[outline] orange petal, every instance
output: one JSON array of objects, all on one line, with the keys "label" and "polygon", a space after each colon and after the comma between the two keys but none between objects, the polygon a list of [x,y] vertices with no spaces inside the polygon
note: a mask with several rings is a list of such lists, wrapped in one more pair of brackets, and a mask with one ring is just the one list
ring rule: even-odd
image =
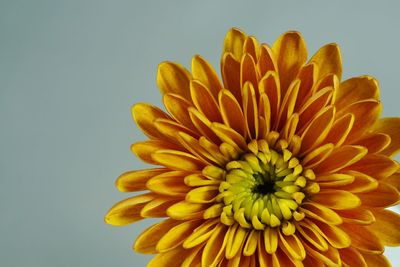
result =
[{"label": "orange petal", "polygon": [[354,123],[355,117],[352,113],[348,113],[337,119],[335,121],[331,129],[331,130],[325,140],[327,142],[335,144],[335,147],[338,147],[342,145],[345,141],[352,128]]},{"label": "orange petal", "polygon": [[119,191],[124,192],[131,192],[145,190],[146,188],[146,182],[153,177],[166,172],[169,170],[164,168],[159,168],[157,169],[151,169],[131,171],[124,173],[118,177],[115,184]]},{"label": "orange petal", "polygon": [[336,225],[341,224],[342,220],[340,216],[335,212],[329,208],[323,205],[316,203],[310,202],[306,202],[298,209],[301,211],[305,213],[306,217],[316,219],[329,224]]},{"label": "orange petal", "polygon": [[204,136],[215,143],[216,144],[221,144],[220,140],[214,133],[211,129],[211,122],[202,114],[196,109],[192,107],[191,107],[187,110],[189,111],[189,115],[193,123],[198,131],[199,132]]},{"label": "orange petal", "polygon": [[400,198],[399,193],[394,187],[387,184],[383,183],[380,182],[376,190],[366,193],[360,193],[356,195],[361,199],[363,205],[373,207],[387,207],[396,203]]},{"label": "orange petal", "polygon": [[305,154],[322,143],[327,136],[332,126],[334,119],[335,113],[335,109],[333,106],[329,106],[320,111],[311,122],[307,128],[306,128],[301,137],[302,139],[301,153],[304,155]]},{"label": "orange petal", "polygon": [[340,210],[336,211],[340,216],[343,220],[344,222],[356,224],[361,224],[366,225],[371,224],[376,221],[375,220],[374,216],[370,210],[363,208],[356,208],[358,209],[346,210]]},{"label": "orange petal", "polygon": [[400,193],[400,171],[397,171],[397,172],[393,174],[389,177],[383,179],[382,182],[383,182],[392,186],[398,190]]},{"label": "orange petal", "polygon": [[165,166],[175,170],[193,171],[200,170],[204,167],[204,163],[194,156],[190,154],[181,151],[173,150],[158,150],[152,154],[152,158],[157,164]]},{"label": "orange petal", "polygon": [[268,45],[264,44],[262,44],[260,48],[260,57],[257,63],[257,66],[261,77],[262,77],[269,71],[276,71],[277,69],[277,64],[274,56],[271,49]]},{"label": "orange petal", "polygon": [[379,89],[377,81],[373,77],[367,76],[357,77],[351,78],[341,83],[336,93],[336,99],[335,103],[339,111],[340,110],[356,102],[368,99],[372,99],[379,100]]},{"label": "orange petal", "polygon": [[194,220],[190,221],[186,221],[173,227],[166,233],[162,236],[160,236],[160,239],[157,244],[156,249],[159,252],[165,252],[175,248],[181,245],[188,235],[204,221],[202,220]]},{"label": "orange petal", "polygon": [[201,56],[197,55],[193,57],[192,62],[192,71],[193,79],[195,79],[199,81],[207,87],[215,98],[216,99],[218,95],[218,93],[222,88],[222,86],[216,73],[213,67],[204,59]]},{"label": "orange petal", "polygon": [[171,218],[179,220],[187,220],[198,219],[202,218],[204,211],[210,206],[206,204],[201,204],[193,203],[185,201],[181,201],[169,207],[166,212]]},{"label": "orange petal", "polygon": [[348,234],[344,231],[338,227],[333,225],[328,224],[318,221],[314,221],[314,222],[317,227],[317,232],[319,229],[319,232],[329,243],[332,246],[339,249],[349,247],[351,243],[350,237],[351,233]]},{"label": "orange petal", "polygon": [[391,139],[389,135],[380,133],[374,133],[366,135],[365,135],[360,139],[354,142],[355,145],[360,145],[365,147],[368,149],[368,153],[371,154],[378,153],[385,149],[391,143]]},{"label": "orange petal", "polygon": [[208,186],[204,186],[193,189],[189,192],[187,193],[186,197],[186,201],[193,203],[209,203],[214,202],[216,197],[219,193],[218,188],[220,187],[218,186],[210,185]]},{"label": "orange petal", "polygon": [[354,176],[347,174],[338,173],[334,173],[332,174],[323,175],[319,175],[316,177],[316,181],[317,181],[320,188],[335,188],[350,184],[355,180]]},{"label": "orange petal", "polygon": [[243,136],[245,136],[246,126],[244,116],[240,105],[237,101],[235,97],[230,91],[223,89],[220,93],[218,98],[221,111],[222,118],[224,123],[239,133]]},{"label": "orange petal", "polygon": [[349,192],[341,190],[325,189],[314,195],[310,197],[313,201],[323,205],[330,208],[339,210],[343,210],[355,208],[361,205],[361,202],[359,198],[355,195]]},{"label": "orange petal", "polygon": [[151,154],[157,151],[158,150],[167,149],[182,150],[182,148],[174,144],[161,140],[146,140],[148,141],[143,141],[135,143],[136,144],[131,145],[131,149],[134,154],[139,158],[145,162],[152,164],[158,164],[151,158]]},{"label": "orange petal", "polygon": [[171,118],[160,109],[151,105],[142,103],[138,103],[132,107],[132,115],[135,121],[138,126],[145,134],[151,138],[155,139],[159,138],[162,139],[162,136],[156,128],[153,122],[157,119],[169,119]]},{"label": "orange petal", "polygon": [[378,132],[389,135],[391,139],[390,143],[381,153],[388,156],[392,156],[396,154],[400,149],[400,118],[383,118],[379,120],[378,120],[374,126],[373,127],[375,132]]},{"label": "orange petal", "polygon": [[189,80],[190,82],[191,77],[190,73],[181,65],[176,63],[170,62],[164,62],[159,64],[157,74],[157,84],[163,94],[173,93],[181,96],[189,101],[190,101]]},{"label": "orange petal", "polygon": [[334,146],[334,145],[330,143],[321,146],[314,149],[308,153],[307,153],[303,159],[302,164],[303,168],[305,168],[310,169],[317,165],[328,157],[333,150]]},{"label": "orange petal", "polygon": [[243,53],[247,53],[248,54],[256,61],[258,60],[260,52],[260,46],[256,38],[252,36],[247,36],[244,43],[243,48]]},{"label": "orange petal", "polygon": [[223,259],[226,245],[227,243],[227,237],[226,233],[228,229],[228,227],[222,224],[217,224],[216,228],[207,242],[205,247],[204,248],[202,256],[202,266],[217,266],[218,263]]},{"label": "orange petal", "polygon": [[276,129],[281,129],[287,120],[293,113],[296,103],[298,93],[300,85],[300,80],[296,79],[289,86],[282,102],[282,103],[278,116],[278,124],[275,125]]},{"label": "orange petal", "polygon": [[295,235],[284,236],[281,232],[280,230],[279,233],[279,239],[280,237],[279,247],[289,256],[293,259],[302,261],[305,257],[306,256],[306,252],[299,238]]},{"label": "orange petal", "polygon": [[269,267],[273,266],[271,254],[267,253],[265,248],[263,238],[260,238],[258,239],[257,254],[260,266],[261,267]]},{"label": "orange petal", "polygon": [[246,124],[247,128],[248,134],[251,138],[256,139],[258,138],[259,123],[258,118],[258,110],[256,97],[255,92],[255,90],[252,84],[248,82],[246,82],[242,90],[243,96],[242,94],[243,104],[243,111]]},{"label": "orange petal", "polygon": [[309,220],[301,220],[296,227],[296,229],[302,236],[302,237],[308,241],[320,251],[324,251],[328,250],[328,245],[324,238],[317,229],[317,226]]},{"label": "orange petal", "polygon": [[385,246],[400,246],[400,215],[394,212],[389,210],[379,209],[374,209],[373,212],[376,222],[366,227],[373,232],[381,241]]},{"label": "orange petal", "polygon": [[354,179],[352,183],[341,186],[339,189],[347,191],[354,193],[358,193],[369,192],[377,188],[378,186],[378,181],[375,179],[363,173],[355,171],[349,171],[346,173],[354,177]]},{"label": "orange petal", "polygon": [[121,201],[117,203],[112,207],[110,209],[105,217],[105,222],[112,225],[119,226],[126,225],[137,221],[143,219],[140,213],[142,208],[149,202],[155,198],[155,195],[151,193],[139,195]]},{"label": "orange petal", "polygon": [[216,100],[216,96],[213,96],[209,89],[199,81],[193,80],[190,84],[191,97],[196,108],[202,113],[211,121],[221,122],[222,120],[220,112]]},{"label": "orange petal", "polygon": [[347,248],[346,248],[339,250],[342,261],[347,266],[352,267],[350,266],[364,267],[368,267],[368,266],[361,253],[357,250],[351,247]]},{"label": "orange petal", "polygon": [[310,60],[310,62],[316,62],[319,68],[319,75],[321,78],[326,76],[328,74],[335,74],[341,80],[342,68],[341,56],[338,44],[331,43],[333,44],[328,44],[322,47],[314,54]]},{"label": "orange petal", "polygon": [[198,133],[193,131],[173,120],[165,119],[157,119],[154,121],[154,125],[159,132],[159,133],[163,135],[162,139],[167,140],[173,143],[178,144],[180,143],[176,140],[177,138],[177,133],[180,132],[184,132],[194,137],[198,137],[199,135]]},{"label": "orange petal", "polygon": [[240,71],[240,62],[234,58],[234,55],[230,53],[225,53],[222,58],[221,63],[221,72],[224,84],[224,87],[231,91],[238,101],[241,102],[241,94]]},{"label": "orange petal", "polygon": [[170,172],[165,172],[155,176],[148,180],[146,185],[148,189],[158,194],[169,196],[175,196],[184,197],[191,188],[187,186],[184,182],[184,177],[189,173],[182,171],[168,171]]},{"label": "orange petal", "polygon": [[171,114],[174,119],[182,124],[186,127],[190,129],[195,131],[196,128],[194,126],[190,117],[188,113],[188,108],[192,106],[192,104],[181,96],[174,94],[165,94],[163,98],[164,105],[169,113],[170,114]]},{"label": "orange petal", "polygon": [[152,218],[167,217],[166,210],[171,206],[179,201],[179,199],[173,197],[167,196],[157,196],[156,198],[152,200],[143,207],[140,213],[141,216],[145,218]]},{"label": "orange petal", "polygon": [[248,54],[244,54],[241,60],[240,75],[240,83],[242,87],[244,86],[246,82],[250,82],[256,89],[257,93],[258,91],[258,82],[257,71],[255,63],[252,57]]},{"label": "orange petal", "polygon": [[213,219],[207,220],[202,224],[195,229],[191,234],[189,234],[183,244],[183,248],[187,249],[198,246],[199,245],[208,240],[213,233],[217,228],[217,225],[219,225],[220,220],[218,217],[217,219]]},{"label": "orange petal", "polygon": [[[265,75],[259,83],[259,87],[260,95],[264,93],[268,96],[269,104],[270,102],[271,118],[271,124],[273,123],[277,123],[281,102],[281,94],[279,77],[277,72],[270,71]],[[272,124],[271,127],[273,126]]]},{"label": "orange petal", "polygon": [[384,248],[381,242],[377,236],[371,231],[367,227],[359,225],[353,224],[343,223],[340,227],[346,232],[348,233],[351,239],[351,245],[356,248],[360,250],[368,253],[379,254],[383,253]]},{"label": "orange petal", "polygon": [[369,267],[392,267],[391,263],[388,260],[384,255],[383,255],[364,254],[363,255],[364,259]]},{"label": "orange petal", "polygon": [[153,254],[157,253],[156,246],[161,237],[166,233],[172,228],[182,222],[171,219],[168,219],[153,225],[144,231],[139,235],[134,243],[133,249],[138,252],[145,254]]},{"label": "orange petal", "polygon": [[348,135],[346,143],[351,143],[355,140],[359,139],[365,131],[369,130],[379,117],[382,109],[382,107],[379,101],[375,100],[367,99],[369,100],[363,100],[344,107],[344,108],[338,111],[337,116],[341,116],[348,113],[352,113],[354,115],[355,119],[352,129]]},{"label": "orange petal", "polygon": [[318,78],[318,68],[314,62],[310,62],[302,67],[299,72],[297,76],[297,77],[300,81],[300,86],[295,109],[297,111],[302,107],[307,98],[307,96],[311,95],[311,91],[314,84]]},{"label": "orange petal", "polygon": [[240,60],[242,56],[243,47],[246,37],[245,33],[236,28],[231,28],[227,33],[224,40],[223,52],[226,53],[232,53],[235,57],[236,59]]},{"label": "orange petal", "polygon": [[[260,94],[259,105],[259,120],[260,126],[259,135],[264,136],[271,131],[271,105],[268,97],[264,92]],[[290,136],[294,135],[294,131],[292,131],[293,127],[289,129],[289,125],[286,133],[287,140],[289,140],[292,138],[289,139],[289,134]],[[290,126],[291,124],[295,122],[290,122]]]},{"label": "orange petal", "polygon": [[328,266],[340,266],[341,262],[340,256],[338,250],[338,249],[331,247],[333,246],[328,246],[328,250],[322,252],[317,249],[316,249],[309,243],[305,241],[303,244],[307,252],[307,254],[320,261],[321,261]]},{"label": "orange petal", "polygon": [[398,163],[385,156],[373,154],[368,154],[362,159],[348,168],[355,171],[361,172],[370,176],[377,179],[380,179],[391,176],[394,173],[399,169]]},{"label": "orange petal", "polygon": [[227,143],[231,145],[240,151],[240,147],[241,148],[245,150],[247,149],[246,139],[238,133],[232,129],[228,127],[223,124],[217,123],[212,123],[211,128],[213,131],[222,141]]},{"label": "orange petal", "polygon": [[277,59],[277,63],[280,75],[282,91],[283,95],[285,95],[287,89],[292,80],[295,78],[301,66],[303,65],[307,58],[307,52],[306,45],[304,41],[302,36],[297,32],[287,32],[279,37],[274,43],[272,47],[272,52],[276,55]]},{"label": "orange petal", "polygon": [[363,158],[368,152],[366,148],[359,146],[353,146],[347,145],[338,148],[331,153],[330,156],[317,166],[314,170],[315,174],[326,173],[334,173],[342,169],[355,163]]}]

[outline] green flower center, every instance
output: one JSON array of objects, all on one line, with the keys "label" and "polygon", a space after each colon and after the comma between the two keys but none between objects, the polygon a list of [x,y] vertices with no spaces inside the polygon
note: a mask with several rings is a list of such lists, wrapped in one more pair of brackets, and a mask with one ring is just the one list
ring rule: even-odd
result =
[{"label": "green flower center", "polygon": [[292,156],[291,152],[285,149],[279,153],[271,148],[266,151],[257,151],[257,153],[249,153],[242,155],[239,159],[229,162],[226,166],[226,171],[225,180],[220,185],[217,201],[223,203],[223,207],[221,215],[221,221],[227,225],[231,225],[236,222],[245,228],[253,228],[258,230],[262,230],[266,227],[276,227],[281,226],[285,233],[289,234],[293,233],[295,228],[292,222],[293,219],[298,221],[304,218],[304,214],[298,209],[306,195],[307,181],[315,178],[314,173],[310,170],[303,170],[302,166],[297,158]]}]

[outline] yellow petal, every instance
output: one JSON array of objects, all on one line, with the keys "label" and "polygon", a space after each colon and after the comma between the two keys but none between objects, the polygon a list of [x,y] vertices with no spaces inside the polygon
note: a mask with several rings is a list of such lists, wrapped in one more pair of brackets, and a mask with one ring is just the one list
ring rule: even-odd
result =
[{"label": "yellow petal", "polygon": [[261,237],[258,239],[257,254],[260,266],[261,267],[269,267],[273,266],[271,254],[267,253],[265,248],[263,238]]},{"label": "yellow petal", "polygon": [[158,169],[150,169],[131,171],[121,174],[117,179],[115,184],[119,191],[124,192],[131,192],[145,190],[147,181],[153,177],[166,172],[169,170],[164,168],[160,168]]},{"label": "yellow petal", "polygon": [[377,188],[378,186],[378,181],[370,176],[367,175],[363,173],[355,171],[347,171],[348,174],[353,176],[355,180],[351,183],[340,187],[339,189],[347,191],[354,193],[358,193],[369,192]]},{"label": "yellow petal", "polygon": [[368,225],[376,221],[373,214],[370,210],[363,208],[362,209],[358,208],[357,209],[347,210],[340,210],[336,211],[341,217],[342,218],[344,222],[358,224]]},{"label": "yellow petal", "polygon": [[222,86],[214,69],[207,61],[200,56],[198,55],[197,55],[193,57],[192,62],[192,71],[193,79],[195,79],[199,81],[207,87],[214,96],[216,100],[218,93],[222,88]]},{"label": "yellow petal", "polygon": [[388,260],[384,255],[378,255],[368,254],[364,253],[363,256],[368,266],[369,267],[392,267],[391,263]]},{"label": "yellow petal", "polygon": [[348,168],[355,171],[361,172],[372,177],[376,179],[380,179],[391,176],[394,173],[399,169],[398,163],[385,156],[372,154],[368,154],[362,159]]},{"label": "yellow petal", "polygon": [[231,91],[238,101],[241,102],[241,94],[240,71],[240,61],[235,59],[233,54],[229,53],[224,53],[221,62],[221,70],[222,78],[224,83],[224,87]]},{"label": "yellow petal", "polygon": [[151,105],[142,103],[138,103],[132,107],[132,115],[135,121],[138,126],[145,134],[151,138],[158,138],[162,139],[162,136],[156,128],[153,122],[157,119],[167,119],[171,118],[160,109]]},{"label": "yellow petal", "polygon": [[342,145],[345,141],[352,128],[354,123],[355,117],[353,114],[349,113],[342,116],[335,120],[335,121],[331,129],[331,130],[326,138],[326,142],[334,143],[336,148]]},{"label": "yellow petal", "polygon": [[191,251],[189,250],[185,250],[179,247],[164,253],[159,254],[150,261],[147,265],[147,267],[151,267],[170,266],[181,266],[181,265],[187,256],[188,255],[190,255]]},{"label": "yellow petal", "polygon": [[207,117],[210,121],[217,122],[221,122],[222,120],[220,112],[216,100],[216,96],[213,96],[209,89],[199,81],[193,80],[190,84],[190,89],[193,102],[196,108]]},{"label": "yellow petal", "polygon": [[244,116],[240,105],[237,101],[235,97],[230,91],[223,89],[219,95],[219,103],[223,120],[224,123],[239,133],[244,137],[246,133],[246,125]]},{"label": "yellow petal", "polygon": [[247,149],[247,145],[245,139],[238,133],[232,129],[228,127],[223,124],[217,123],[212,123],[211,128],[213,131],[222,141],[227,143],[231,145],[235,148],[240,151],[240,149],[246,150]]},{"label": "yellow petal", "polygon": [[344,223],[340,226],[345,232],[349,233],[351,240],[351,246],[360,250],[368,253],[379,254],[383,253],[384,248],[381,242],[377,236],[365,226],[353,224]]},{"label": "yellow petal", "polygon": [[256,250],[259,243],[260,237],[260,231],[256,230],[253,229],[248,236],[244,247],[243,250],[243,255],[248,256],[250,256],[254,254]]},{"label": "yellow petal", "polygon": [[186,201],[193,203],[209,203],[214,202],[216,197],[219,193],[218,188],[220,187],[218,186],[203,186],[191,190],[191,191],[187,193],[186,197]]},{"label": "yellow petal", "polygon": [[157,74],[157,84],[163,94],[173,93],[181,96],[190,101],[189,80],[190,82],[191,77],[190,73],[182,66],[179,64],[171,62],[164,62],[159,64]]},{"label": "yellow petal", "polygon": [[147,181],[146,187],[154,192],[158,194],[169,196],[177,196],[184,197],[191,188],[184,184],[184,177],[189,173],[182,171],[168,171],[170,172],[165,172],[155,176]]},{"label": "yellow petal", "polygon": [[389,210],[379,209],[374,209],[373,212],[376,222],[366,227],[373,232],[381,241],[385,246],[400,246],[400,215],[396,213]]},{"label": "yellow petal", "polygon": [[232,53],[236,59],[240,60],[242,56],[243,47],[246,37],[246,36],[243,32],[236,28],[231,28],[233,29],[229,30],[225,37],[223,49],[224,53]]},{"label": "yellow petal", "polygon": [[166,211],[168,215],[169,216],[174,219],[181,220],[189,220],[202,218],[204,212],[209,206],[209,205],[193,203],[185,201],[181,201],[169,207]]},{"label": "yellow petal", "polygon": [[394,187],[387,184],[383,183],[380,182],[377,188],[373,191],[366,193],[360,193],[356,195],[361,199],[363,205],[373,207],[387,207],[391,205],[394,205],[400,198],[399,193]]},{"label": "yellow petal", "polygon": [[326,223],[334,225],[342,224],[342,220],[340,216],[335,212],[329,208],[317,203],[310,202],[306,202],[301,206],[299,210],[305,213],[307,217],[319,220]]},{"label": "yellow petal", "polygon": [[331,153],[330,156],[317,166],[313,171],[317,174],[328,173],[333,173],[353,164],[362,159],[368,152],[366,148],[359,146],[352,146],[348,145],[344,146],[338,148]]},{"label": "yellow petal", "polygon": [[281,84],[283,95],[285,95],[287,89],[292,80],[295,78],[301,66],[303,65],[307,58],[307,52],[306,45],[300,33],[296,32],[287,32],[279,37],[274,43],[272,47],[272,52],[276,55],[277,59],[277,64],[279,71],[281,80]]},{"label": "yellow petal", "polygon": [[214,143],[219,145],[221,142],[220,140],[211,129],[211,122],[202,114],[196,109],[193,107],[191,107],[187,110],[189,111],[189,115],[192,121],[198,132],[202,133],[200,134],[206,137]]},{"label": "yellow petal", "polygon": [[220,220],[218,217],[217,219],[213,219],[207,220],[202,224],[199,226],[189,235],[187,237],[183,244],[184,249],[188,249],[194,247],[195,247],[209,239],[210,237],[217,228],[216,226],[219,224]]},{"label": "yellow petal", "polygon": [[368,266],[361,253],[357,250],[351,247],[347,248],[346,248],[339,250],[341,258],[343,263],[350,267],[352,266],[363,267],[368,267]]},{"label": "yellow petal", "polygon": [[312,168],[317,165],[328,157],[332,151],[334,147],[334,145],[330,143],[329,143],[316,148],[311,151],[303,158],[302,165],[305,168]]},{"label": "yellow petal", "polygon": [[266,252],[269,254],[275,253],[276,249],[277,251],[278,243],[278,231],[276,228],[266,227],[266,229],[264,231],[264,236],[263,234],[264,240],[264,244]]},{"label": "yellow petal", "polygon": [[151,154],[158,150],[167,149],[182,150],[182,148],[174,144],[161,140],[146,140],[148,141],[143,141],[135,143],[136,144],[131,145],[131,151],[139,158],[145,162],[152,164],[158,164],[152,159]]},{"label": "yellow petal", "polygon": [[181,267],[188,267],[195,266],[200,267],[201,265],[201,259],[203,247],[199,246],[190,250],[191,252],[184,260]]},{"label": "yellow petal", "polygon": [[348,234],[339,227],[321,222],[319,221],[314,221],[315,225],[317,226],[320,231],[319,232],[329,243],[332,246],[339,249],[349,247],[351,243],[350,237],[351,233]]},{"label": "yellow petal", "polygon": [[279,231],[279,247],[288,255],[293,259],[296,260],[300,260],[300,261],[304,259],[306,255],[306,252],[301,242],[297,236],[296,235],[292,235],[286,236],[281,233],[281,231]]},{"label": "yellow petal", "polygon": [[353,143],[356,145],[360,145],[363,146],[367,148],[369,153],[371,154],[378,153],[385,149],[391,143],[391,139],[389,135],[380,133],[374,133],[366,135],[360,139]]},{"label": "yellow petal", "polygon": [[373,127],[375,132],[378,132],[389,135],[391,139],[390,143],[381,153],[388,156],[392,156],[396,154],[400,149],[400,118],[384,118],[379,120],[378,120],[374,126]]},{"label": "yellow petal", "polygon": [[312,62],[316,62],[319,68],[319,75],[321,78],[326,76],[328,74],[335,74],[339,79],[341,78],[342,70],[341,54],[340,53],[339,46],[333,43],[332,44],[328,44],[322,47],[314,54],[310,60]]},{"label": "yellow petal", "polygon": [[181,96],[174,94],[165,94],[163,98],[163,103],[167,110],[177,122],[181,123],[184,126],[194,131],[196,129],[193,124],[188,112],[188,108],[192,106],[192,104]]},{"label": "yellow petal", "polygon": [[217,224],[216,228],[207,242],[204,248],[202,256],[202,266],[217,266],[217,264],[221,261],[224,256],[225,248],[227,243],[227,239],[226,234],[228,227],[222,224]]},{"label": "yellow petal", "polygon": [[138,252],[146,254],[153,254],[157,253],[156,246],[161,237],[166,233],[172,228],[182,222],[171,219],[168,219],[153,225],[145,230],[139,235],[134,243],[133,249]]},{"label": "yellow petal", "polygon": [[168,196],[158,196],[152,200],[145,205],[142,209],[140,213],[141,216],[145,218],[152,218],[167,217],[166,210],[171,206],[178,202],[180,199]]},{"label": "yellow petal", "polygon": [[248,82],[246,82],[243,88],[243,93],[242,97],[243,101],[243,111],[246,124],[247,128],[248,134],[252,139],[257,139],[258,137],[259,124],[258,117],[258,110],[256,97],[255,92],[255,90],[252,84]]},{"label": "yellow petal", "polygon": [[335,173],[331,174],[323,175],[319,175],[315,178],[321,188],[335,188],[350,184],[355,180],[354,176],[347,174],[338,173]]},{"label": "yellow petal", "polygon": [[231,259],[241,250],[243,245],[244,245],[248,232],[248,230],[242,227],[238,224],[237,223],[230,227],[226,234],[226,243],[225,256],[227,259]]},{"label": "yellow petal", "polygon": [[335,103],[338,109],[339,110],[356,102],[368,99],[372,99],[379,100],[379,90],[378,83],[373,77],[367,76],[357,77],[351,78],[341,83],[337,91],[336,95],[336,99]]},{"label": "yellow petal", "polygon": [[200,170],[204,167],[204,163],[194,156],[185,152],[174,150],[158,150],[152,154],[152,158],[156,163],[167,167],[175,170],[192,171]]},{"label": "yellow petal", "polygon": [[105,217],[105,222],[112,225],[119,226],[126,225],[137,221],[143,219],[140,213],[142,208],[149,202],[155,198],[154,194],[149,193],[135,196],[121,201],[117,203],[112,207],[110,209]]},{"label": "yellow petal", "polygon": [[361,202],[359,198],[355,195],[349,192],[341,190],[325,189],[326,190],[322,190],[317,194],[316,194],[311,197],[312,201],[316,202],[325,206],[331,208],[339,210],[351,209],[357,207],[361,205]]},{"label": "yellow petal", "polygon": [[331,246],[328,246],[328,250],[324,251],[323,252],[316,249],[309,243],[304,241],[303,245],[309,255],[318,260],[321,261],[328,266],[341,266],[341,261],[339,253],[337,249]]},{"label": "yellow petal", "polygon": [[199,137],[199,133],[196,132],[192,130],[173,120],[167,119],[157,119],[154,121],[154,125],[159,132],[159,133],[163,135],[162,139],[167,140],[172,143],[179,144],[177,140],[177,133],[180,132],[184,132],[194,137]]},{"label": "yellow petal", "polygon": [[305,219],[305,220],[300,221],[297,226],[296,229],[301,235],[304,238],[308,241],[319,250],[324,251],[328,250],[328,245],[324,238],[317,229],[315,224],[313,223],[309,220]]},{"label": "yellow petal", "polygon": [[186,221],[173,227],[166,233],[162,236],[161,235],[160,239],[157,244],[156,249],[159,252],[165,252],[175,248],[181,245],[188,235],[193,232],[193,230],[199,226],[202,222],[202,220],[193,220],[191,221]]}]

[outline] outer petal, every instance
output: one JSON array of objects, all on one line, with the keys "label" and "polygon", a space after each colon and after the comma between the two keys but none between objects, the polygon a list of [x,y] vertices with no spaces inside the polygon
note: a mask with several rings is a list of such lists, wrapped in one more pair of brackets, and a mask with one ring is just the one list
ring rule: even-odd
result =
[{"label": "outer petal", "polygon": [[316,62],[319,68],[319,75],[321,78],[326,76],[328,74],[335,74],[341,80],[342,69],[341,56],[339,46],[333,43],[332,44],[328,44],[322,47],[314,54],[310,60]]},{"label": "outer petal", "polygon": [[240,60],[242,56],[243,48],[244,43],[246,39],[246,35],[243,32],[236,28],[232,28],[226,35],[225,37],[223,51],[225,53],[232,53],[237,60]]},{"label": "outer petal", "polygon": [[216,99],[218,94],[218,93],[222,88],[222,86],[216,73],[213,67],[205,60],[204,60],[201,56],[197,55],[193,57],[192,62],[192,68],[193,78],[197,80],[198,80],[206,86],[214,96]]},{"label": "outer petal", "polygon": [[160,169],[148,169],[131,171],[124,173],[118,177],[115,184],[119,191],[124,192],[132,192],[136,191],[145,190],[146,188],[146,182],[153,177],[163,173],[168,172],[168,169],[162,168],[158,168]]},{"label": "outer petal", "polygon": [[400,118],[384,118],[379,120],[378,120],[374,126],[373,127],[375,132],[378,132],[386,134],[390,136],[391,140],[390,144],[380,153],[388,156],[392,156],[396,154],[400,149]]},{"label": "outer petal", "polygon": [[400,246],[400,215],[396,213],[389,210],[382,210],[374,209],[373,212],[376,222],[368,226],[368,229],[372,231],[382,242],[386,246]]},{"label": "outer petal", "polygon": [[153,122],[157,119],[170,119],[170,117],[160,109],[149,104],[139,103],[135,105],[131,109],[134,120],[140,129],[149,137],[154,139],[158,138],[162,139],[162,136],[156,128]]},{"label": "outer petal", "polygon": [[170,62],[163,62],[158,66],[157,77],[157,84],[160,89],[164,94],[171,93],[177,94],[181,96],[190,101],[190,97],[189,82],[191,78],[190,74],[184,67],[179,64]]}]

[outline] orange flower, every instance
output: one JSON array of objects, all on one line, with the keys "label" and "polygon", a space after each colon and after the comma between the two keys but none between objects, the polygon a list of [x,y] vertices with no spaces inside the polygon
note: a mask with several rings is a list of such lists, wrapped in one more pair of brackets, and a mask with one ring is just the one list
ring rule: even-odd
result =
[{"label": "orange flower", "polygon": [[191,73],[179,64],[168,62],[159,64],[157,79],[167,113],[149,104],[137,104],[131,110],[138,127],[151,139],[133,144],[131,149],[143,161],[160,167],[124,173],[116,181],[118,189],[123,192],[147,191],[117,203],[104,218],[111,225],[126,225],[145,218],[167,218],[145,230],[135,241],[134,250],[143,253],[158,254],[147,266],[242,266],[286,266],[391,266],[383,254],[385,246],[400,246],[400,215],[385,209],[399,202],[400,175],[399,164],[391,158],[400,148],[400,118],[380,118],[381,106],[377,81],[369,76],[356,77],[341,82],[342,67],[339,49],[336,44],[325,45],[308,60],[305,42],[299,32],[288,32],[280,36],[270,47],[236,29],[232,29],[226,34],[221,62],[222,83],[211,65],[199,55],[192,59]]}]

